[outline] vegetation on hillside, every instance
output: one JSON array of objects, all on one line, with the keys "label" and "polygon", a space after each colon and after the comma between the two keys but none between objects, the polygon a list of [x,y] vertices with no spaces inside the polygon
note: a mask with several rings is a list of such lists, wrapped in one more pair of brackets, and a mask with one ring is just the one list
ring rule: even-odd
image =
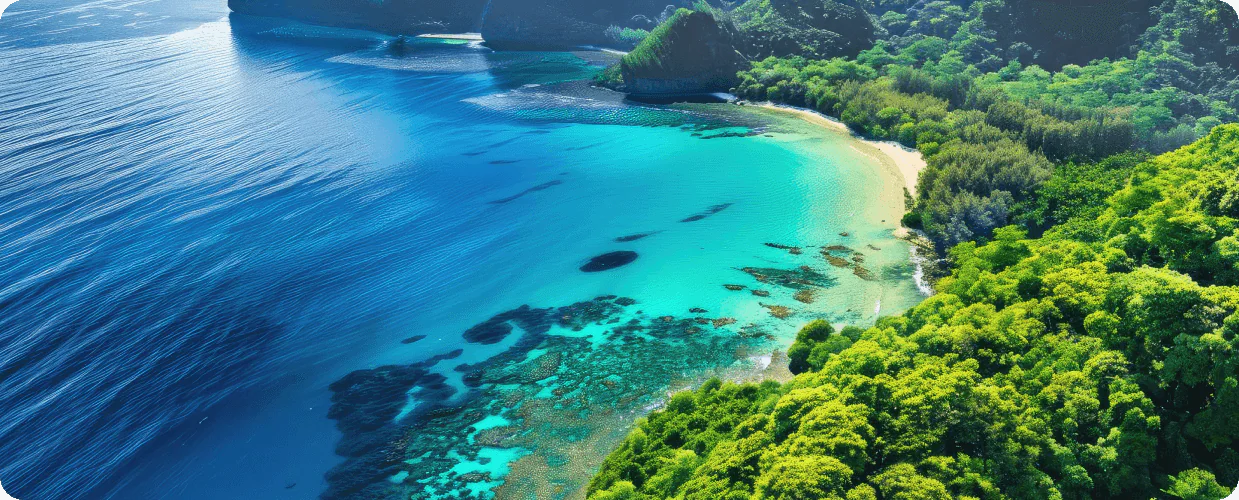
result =
[{"label": "vegetation on hillside", "polygon": [[698,5],[698,10],[679,9],[655,29],[618,63],[600,74],[596,80],[602,84],[617,87],[626,84],[628,91],[641,90],[643,82],[666,80],[687,80],[695,82],[690,86],[702,88],[724,88],[734,83],[737,70],[742,69],[743,59],[733,46],[736,35],[732,24],[720,21],[717,11],[703,2]]},{"label": "vegetation on hillside", "polygon": [[727,15],[742,37],[741,50],[748,58],[759,59],[771,56],[799,55],[804,57],[823,58],[842,56],[854,56],[860,51],[868,48],[875,42],[878,30],[872,18],[858,0],[752,0],[742,4]]},{"label": "vegetation on hillside", "polygon": [[[788,17],[771,1],[750,0],[723,17],[753,23],[738,33],[795,33],[766,46],[772,55],[741,72],[734,92],[742,98],[808,107],[838,117],[861,134],[918,148],[928,160],[907,225],[921,228],[951,257],[951,274],[936,285],[938,294],[900,316],[884,318],[868,329],[814,322],[803,328],[788,353],[795,379],[787,383],[734,384],[711,381],[695,391],[678,394],[646,420],[609,456],[589,487],[590,498],[789,499],[1222,498],[1239,479],[1239,244],[1239,125],[1220,125],[1239,120],[1239,18],[1218,0],[1108,0],[1087,3],[1001,0],[873,0],[861,3],[874,23],[873,46],[848,57],[825,58],[833,35],[781,25]],[[785,2],[804,13],[811,2]]]},{"label": "vegetation on hillside", "polygon": [[[937,284],[938,294],[900,316],[884,318],[867,330],[850,327],[838,331],[823,321],[806,325],[788,353],[796,377],[788,383],[734,384],[710,381],[694,392],[677,393],[663,409],[646,418],[605,462],[589,488],[590,498],[785,499],[1090,498],[1171,498],[1213,500],[1227,496],[1239,473],[1239,286],[1239,148],[1239,125],[1223,125],[1189,148],[1151,158],[1126,153],[1096,164],[1071,164],[1052,175],[1038,193],[1042,215],[1059,223],[1035,240],[1016,226],[1000,227],[989,244],[963,243],[953,248],[954,273]],[[1103,203],[1093,203],[1105,190],[1113,190]]]},{"label": "vegetation on hillside", "polygon": [[[931,164],[920,180],[917,207],[906,222],[925,231],[943,249],[964,241],[988,238],[993,230],[1012,221],[1011,215],[1048,177],[1054,163],[1097,161],[1112,154],[1137,149],[1160,153],[1193,141],[1218,124],[1239,119],[1239,66],[1235,62],[1238,47],[1228,40],[1238,31],[1236,17],[1218,15],[1225,6],[1215,0],[1191,3],[1168,1],[1159,16],[1125,27],[1126,32],[1158,20],[1139,35],[1118,37],[1136,44],[1126,49],[1133,57],[1097,60],[1083,67],[1068,63],[1055,73],[1021,61],[1033,60],[1031,46],[1021,41],[1005,47],[988,21],[992,12],[1011,10],[1000,0],[968,2],[932,2],[908,15],[892,9],[879,16],[891,36],[851,59],[811,60],[798,57],[765,59],[742,73],[734,92],[747,99],[773,101],[808,107],[839,117],[862,134],[919,148]],[[1221,40],[1194,45],[1207,36]]]}]

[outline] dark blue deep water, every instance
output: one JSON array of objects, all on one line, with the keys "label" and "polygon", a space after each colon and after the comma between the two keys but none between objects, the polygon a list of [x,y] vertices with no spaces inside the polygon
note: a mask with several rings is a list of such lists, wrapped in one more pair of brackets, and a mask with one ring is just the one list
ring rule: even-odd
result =
[{"label": "dark blue deep water", "polygon": [[[644,108],[574,81],[588,78],[607,57],[596,53],[501,53],[454,42],[426,41],[394,56],[377,34],[314,28],[267,19],[230,18],[221,0],[20,0],[0,19],[0,482],[22,500],[82,498],[314,498],[328,489],[323,473],[342,462],[333,450],[341,437],[329,415],[329,384],[357,368],[416,362],[463,347],[456,363],[481,362],[507,346],[469,345],[460,338],[466,328],[524,303],[552,308],[607,293],[636,296],[648,315],[683,314],[695,305],[734,317],[779,345],[812,316],[859,322],[915,303],[904,244],[889,237],[902,204],[902,183],[842,137],[787,129],[753,135],[756,117],[720,119],[703,108]],[[883,252],[869,257],[884,281],[862,281],[844,269],[814,307],[788,320],[774,320],[753,296],[730,293],[721,285],[749,279],[738,267],[822,265],[762,244],[825,245],[842,231]],[[564,451],[570,492],[643,408],[637,406],[610,423],[590,422],[608,432],[583,453]],[[591,257],[615,250],[640,251],[640,259],[619,270],[587,275],[576,270]],[[472,485],[485,495],[507,472],[507,462],[491,460],[490,481]],[[656,402],[672,383],[670,379],[631,389]],[[737,119],[749,127],[713,141],[701,137]],[[540,448],[528,447],[485,451],[514,461]],[[469,391],[449,364],[440,369],[458,395]],[[491,416],[474,428],[508,424],[512,417]],[[641,241],[619,244],[615,237],[648,233]],[[621,363],[611,378],[641,366]],[[462,458],[454,474],[477,463]],[[682,383],[701,374],[675,373]],[[781,290],[772,299],[794,304]]]}]

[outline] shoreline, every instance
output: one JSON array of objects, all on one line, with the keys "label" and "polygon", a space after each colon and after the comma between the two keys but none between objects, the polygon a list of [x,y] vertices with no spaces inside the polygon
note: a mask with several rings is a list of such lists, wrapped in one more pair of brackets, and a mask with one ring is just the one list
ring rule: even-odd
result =
[{"label": "shoreline", "polygon": [[476,42],[482,42],[484,40],[480,33],[467,33],[451,34],[431,33],[417,35],[416,38],[431,39],[454,40],[458,40]]},{"label": "shoreline", "polygon": [[874,148],[893,164],[904,182],[905,188],[911,196],[915,197],[917,193],[917,184],[920,172],[928,165],[920,151],[908,148],[894,141],[878,141],[865,138],[856,133],[841,121],[819,112],[810,109],[765,102],[758,103],[746,102],[742,104],[798,117],[804,121],[830,129],[850,134],[857,140]]}]

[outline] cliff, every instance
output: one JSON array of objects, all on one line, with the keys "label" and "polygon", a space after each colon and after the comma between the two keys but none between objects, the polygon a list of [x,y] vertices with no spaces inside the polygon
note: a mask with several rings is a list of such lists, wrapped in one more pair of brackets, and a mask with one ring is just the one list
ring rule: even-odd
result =
[{"label": "cliff", "polygon": [[721,24],[710,13],[680,9],[666,22],[653,31],[643,42],[621,60],[619,70],[623,81],[622,90],[641,96],[677,95],[725,91],[734,83],[737,71],[743,67],[745,60],[734,47],[735,34]]}]

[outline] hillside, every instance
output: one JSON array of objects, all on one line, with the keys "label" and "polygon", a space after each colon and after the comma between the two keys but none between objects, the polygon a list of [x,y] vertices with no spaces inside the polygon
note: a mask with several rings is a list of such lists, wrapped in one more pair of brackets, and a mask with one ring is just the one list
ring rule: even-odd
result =
[{"label": "hillside", "polygon": [[680,9],[647,37],[617,64],[625,92],[643,95],[674,94],[687,94],[713,91],[730,86],[735,80],[735,75],[744,62],[733,44],[734,33],[718,22],[712,13]]},{"label": "hillside", "polygon": [[1032,240],[1016,227],[1001,228],[989,244],[964,243],[951,250],[955,271],[937,285],[938,294],[903,315],[884,319],[869,329],[850,327],[837,331],[824,321],[804,328],[788,353],[797,378],[787,384],[733,385],[714,381],[673,397],[664,410],[654,413],[609,457],[590,487],[591,498],[956,498],[1172,498],[1221,499],[1239,479],[1239,420],[1239,280],[1239,211],[1232,205],[1239,183],[1232,166],[1239,163],[1239,125],[1225,125],[1190,147],[1145,161],[1116,157],[1106,169],[1072,169],[1055,175],[1104,184],[1117,177],[1124,186],[1106,200],[1097,216],[1086,213]]},{"label": "hillside", "polygon": [[742,4],[733,11],[734,24],[744,41],[741,49],[749,58],[760,59],[770,56],[800,55],[806,57],[821,58],[842,56],[853,57],[862,50],[869,48],[876,41],[879,29],[860,3],[854,0],[750,0]]}]

